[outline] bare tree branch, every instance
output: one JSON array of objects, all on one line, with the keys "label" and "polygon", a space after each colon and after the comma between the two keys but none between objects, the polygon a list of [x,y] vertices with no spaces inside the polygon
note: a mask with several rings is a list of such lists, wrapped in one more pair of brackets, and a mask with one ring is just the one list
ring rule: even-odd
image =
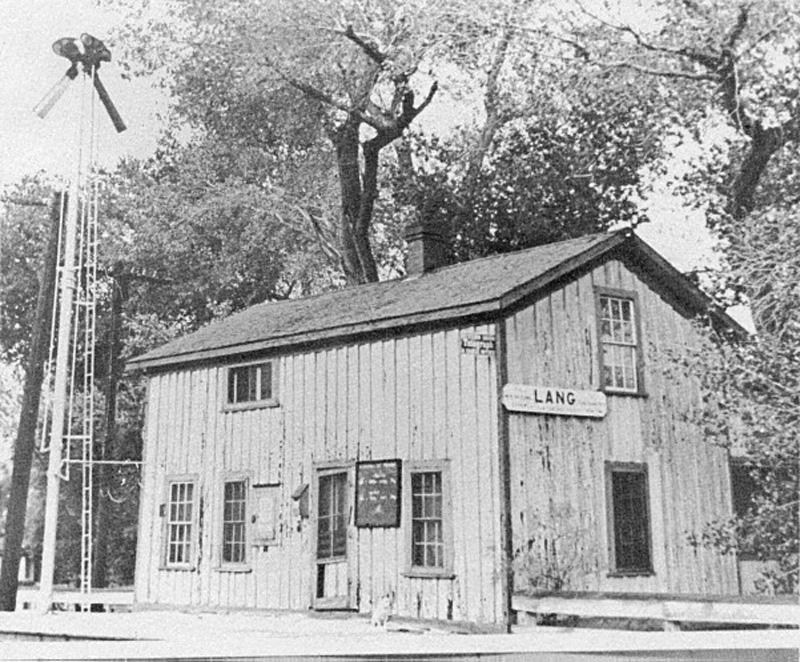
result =
[{"label": "bare tree branch", "polygon": [[749,12],[750,8],[748,4],[744,4],[739,7],[739,12],[736,23],[734,25],[724,43],[724,48],[729,49],[733,49],[747,26],[749,18]]},{"label": "bare tree branch", "polygon": [[648,67],[627,61],[619,61],[617,62],[598,62],[599,65],[608,68],[627,68],[644,74],[661,77],[672,78],[678,78],[702,81],[714,81],[716,77],[709,73],[702,74],[690,72],[684,72],[672,70],[665,70]]},{"label": "bare tree branch", "polygon": [[348,25],[345,30],[340,33],[355,44],[371,59],[380,66],[384,64],[389,56],[381,51],[374,42],[370,42],[355,33],[352,25]]}]

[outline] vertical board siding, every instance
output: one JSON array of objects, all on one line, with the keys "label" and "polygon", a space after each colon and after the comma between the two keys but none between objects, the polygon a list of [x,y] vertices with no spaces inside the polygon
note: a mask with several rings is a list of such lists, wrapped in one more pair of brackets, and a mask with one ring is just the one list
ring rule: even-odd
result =
[{"label": "vertical board siding", "polygon": [[[153,375],[150,379],[143,497],[136,592],[139,602],[227,607],[309,609],[315,590],[312,527],[315,504],[310,502],[311,519],[301,519],[294,492],[315,479],[314,463],[398,458],[404,461],[449,460],[453,529],[453,578],[406,577],[409,553],[404,522],[400,528],[351,528],[349,566],[351,590],[359,598],[355,607],[367,612],[386,591],[396,592],[396,612],[410,616],[496,621],[502,620],[501,560],[497,457],[495,356],[463,352],[461,334],[494,334],[492,324],[377,340],[277,357],[279,406],[232,411],[224,409],[227,369],[220,365]],[[251,506],[255,485],[278,484],[280,496],[277,544],[247,547],[248,564],[235,572],[221,566],[223,481],[231,474],[248,476]],[[192,571],[162,569],[160,561],[164,544],[159,505],[164,502],[167,475],[197,473],[202,504],[202,524],[198,533],[198,564]]]},{"label": "vertical board siding", "polygon": [[[698,385],[694,379],[678,378],[666,353],[696,346],[697,339],[690,323],[619,260],[611,260],[510,316],[507,322],[508,352],[508,382],[513,383],[597,391],[600,385],[594,287],[603,286],[632,291],[638,295],[646,397],[608,395],[608,413],[604,419],[595,419],[510,413],[512,516],[517,571],[515,580],[518,590],[556,588],[632,592],[736,593],[734,561],[708,550],[695,550],[688,544],[687,533],[699,530],[705,523],[731,512],[725,452],[706,443],[690,419],[702,402]],[[606,462],[647,462],[651,513],[650,520],[654,572],[651,576],[610,577],[604,467]]]}]

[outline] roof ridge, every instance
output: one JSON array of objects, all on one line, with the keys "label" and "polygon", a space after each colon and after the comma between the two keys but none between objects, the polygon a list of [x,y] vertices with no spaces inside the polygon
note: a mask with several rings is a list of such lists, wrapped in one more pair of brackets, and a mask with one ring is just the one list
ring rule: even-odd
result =
[{"label": "roof ridge", "polygon": [[548,247],[554,247],[571,242],[594,239],[604,236],[609,236],[630,230],[626,228],[621,230],[599,232],[561,240],[506,252],[501,252],[449,264],[422,273],[412,277],[406,275],[399,277],[378,281],[348,285],[338,288],[290,299],[274,300],[265,300],[235,313],[243,312],[254,306],[273,304],[277,305],[301,301],[308,301],[321,297],[362,288],[377,287],[392,284],[396,285],[421,279],[429,275],[441,273],[447,270],[458,268],[464,268],[468,265],[473,265],[494,260],[499,260],[514,255],[519,255]]},{"label": "roof ridge", "polygon": [[[518,255],[530,252],[547,247],[554,247],[568,243],[583,240],[595,239],[604,236],[611,236],[623,232],[630,232],[629,227],[619,230],[593,233],[570,238],[548,243],[540,244],[533,246],[505,252],[500,252],[463,261],[452,263],[424,273],[419,276],[420,278],[426,275],[434,273],[440,273],[445,270],[488,261],[501,259],[513,255]],[[406,276],[404,278],[398,280],[406,280]]]}]

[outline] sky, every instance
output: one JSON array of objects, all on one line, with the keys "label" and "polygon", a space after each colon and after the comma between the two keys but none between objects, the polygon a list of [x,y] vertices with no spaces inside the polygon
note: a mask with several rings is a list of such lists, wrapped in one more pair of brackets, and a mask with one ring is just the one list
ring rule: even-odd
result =
[{"label": "sky", "polygon": [[[4,65],[0,83],[0,189],[20,179],[21,175],[42,170],[58,176],[69,177],[77,161],[71,147],[75,142],[82,76],[72,82],[67,92],[44,120],[33,114],[33,108],[67,70],[68,61],[52,52],[52,42],[64,36],[78,37],[85,31],[103,40],[124,17],[115,11],[98,9],[92,0],[3,0],[3,20],[0,24],[0,56]],[[112,166],[123,155],[146,157],[154,149],[158,131],[157,110],[164,105],[165,99],[152,82],[145,79],[127,81],[122,78],[112,51],[112,63],[103,63],[100,73],[104,83],[128,127],[127,131],[117,134],[103,112],[99,118],[99,158],[101,165]],[[652,198],[648,209],[652,222],[639,227],[638,234],[682,271],[715,263],[711,239],[705,230],[702,215],[683,208],[678,200],[664,194]],[[435,102],[425,113],[447,113],[447,104],[442,104],[437,110]]]},{"label": "sky", "polygon": [[[77,37],[86,32],[102,40],[122,17],[114,11],[97,9],[91,0],[3,0],[3,20],[0,24],[0,60],[4,64],[0,85],[0,188],[18,180],[22,174],[44,170],[55,175],[67,176],[75,166],[70,156],[80,105],[82,76],[72,82],[65,94],[44,120],[33,114],[33,108],[67,70],[69,62],[52,51],[52,43],[62,37]],[[100,69],[101,79],[128,127],[127,131],[117,134],[107,117],[98,118],[100,164],[113,165],[121,155],[145,156],[155,148],[156,118],[159,96],[147,80],[124,81],[112,54],[112,62],[103,64]]]},{"label": "sky", "polygon": [[[44,120],[33,114],[33,108],[65,73],[69,62],[52,51],[52,43],[62,37],[79,37],[84,31],[105,40],[111,29],[122,21],[123,15],[110,9],[99,10],[92,0],[3,0],[3,20],[0,24],[0,57],[4,65],[0,80],[0,190],[28,174],[45,171],[57,177],[68,178],[75,168],[74,145],[80,104],[82,76],[72,82],[68,90]],[[112,62],[103,64],[100,71],[103,82],[128,127],[124,133],[117,134],[103,112],[99,118],[99,158],[101,165],[112,166],[124,155],[147,157],[155,147],[159,126],[156,112],[166,103],[163,96],[149,80],[124,81],[112,53]],[[681,271],[716,264],[717,260],[701,214],[686,209],[666,192],[652,197],[647,208],[652,222],[641,226],[636,232]],[[443,125],[452,124],[453,117],[447,117],[447,103],[437,108],[433,103],[426,114],[444,113],[431,121]],[[0,382],[7,385],[16,380],[0,365]],[[746,313],[731,311],[745,326],[751,324]],[[0,465],[3,461],[3,443],[0,443]]]}]

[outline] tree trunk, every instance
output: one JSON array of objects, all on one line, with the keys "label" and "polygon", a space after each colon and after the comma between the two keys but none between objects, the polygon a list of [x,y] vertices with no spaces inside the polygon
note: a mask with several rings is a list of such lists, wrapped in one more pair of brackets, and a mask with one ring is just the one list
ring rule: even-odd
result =
[{"label": "tree trunk", "polygon": [[756,123],[750,132],[751,142],[735,177],[730,196],[728,211],[734,220],[740,221],[755,208],[755,194],[762,176],[765,171],[772,156],[780,150],[785,142],[783,137],[787,132],[782,127],[763,129],[760,123]]},{"label": "tree trunk", "polygon": [[377,268],[371,248],[369,237],[369,222],[363,223],[362,214],[363,194],[359,158],[360,144],[359,135],[360,121],[351,115],[337,131],[334,137],[342,201],[340,234],[343,268],[348,284],[356,284],[378,281]]},{"label": "tree trunk", "polygon": [[53,302],[55,287],[61,206],[62,198],[58,194],[54,199],[51,209],[50,233],[44,259],[27,367],[22,407],[14,450],[13,465],[5,529],[5,546],[2,566],[0,570],[0,611],[14,611],[16,607],[18,572],[24,531],[31,468],[36,438],[36,432],[44,368],[49,346],[49,333],[53,310]]}]

